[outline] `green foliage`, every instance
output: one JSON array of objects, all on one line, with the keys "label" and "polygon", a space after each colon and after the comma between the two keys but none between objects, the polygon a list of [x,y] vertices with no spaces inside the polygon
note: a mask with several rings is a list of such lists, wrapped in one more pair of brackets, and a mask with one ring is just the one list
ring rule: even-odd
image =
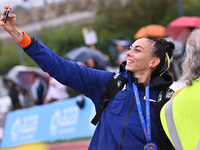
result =
[{"label": "green foliage", "polygon": [[41,41],[51,49],[55,51],[58,55],[63,56],[65,55],[65,53],[74,48],[85,45],[84,42],[82,32],[82,26],[75,26],[67,25],[66,27],[59,29],[53,29],[43,30],[41,36]]},{"label": "green foliage", "polygon": [[2,48],[3,44],[1,40],[0,41],[0,54],[1,56]]},{"label": "green foliage", "polygon": [[[200,5],[199,0],[189,0],[191,1],[186,0],[183,0],[179,1],[181,5],[184,16],[200,16],[200,9],[199,11]],[[174,4],[176,7],[173,8],[175,9],[169,9],[165,16],[164,17],[160,22],[162,24],[166,26],[172,21],[178,17],[180,17],[179,14],[175,1]]]},{"label": "green foliage", "polygon": [[98,9],[97,16],[93,24],[98,32],[100,30],[104,27],[110,31],[119,32],[123,32],[128,30],[131,31],[138,31],[135,29],[138,29],[145,25],[152,24],[160,24],[161,21],[166,15],[169,11],[176,10],[176,8],[173,0],[162,1],[158,0],[149,1],[145,0],[129,0],[125,5],[121,5],[120,0],[115,1],[111,1],[109,4],[105,1],[99,0],[99,5]]},{"label": "green foliage", "polygon": [[1,52],[0,59],[1,60],[0,65],[0,75],[2,75],[6,74],[9,69],[13,67],[11,66],[17,65],[19,64],[19,60],[17,56],[16,58],[17,54],[17,53],[16,49],[15,44],[8,44],[10,45],[2,46],[0,48],[1,48]]},{"label": "green foliage", "polygon": [[0,50],[2,47],[3,43],[0,39]]},{"label": "green foliage", "polygon": [[182,0],[182,6],[184,13],[185,16],[200,16],[200,1],[198,0],[189,0],[191,1],[186,0]]}]

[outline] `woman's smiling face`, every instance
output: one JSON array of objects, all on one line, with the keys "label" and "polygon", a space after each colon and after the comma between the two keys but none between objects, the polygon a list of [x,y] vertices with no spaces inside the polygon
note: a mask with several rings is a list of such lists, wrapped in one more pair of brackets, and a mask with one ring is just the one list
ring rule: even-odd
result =
[{"label": "woman's smiling face", "polygon": [[153,47],[155,43],[146,38],[142,38],[137,40],[131,45],[131,46],[129,51],[127,52],[126,57],[127,59],[126,70],[128,70],[132,72],[143,72],[150,68],[150,62],[153,57],[152,54]]}]

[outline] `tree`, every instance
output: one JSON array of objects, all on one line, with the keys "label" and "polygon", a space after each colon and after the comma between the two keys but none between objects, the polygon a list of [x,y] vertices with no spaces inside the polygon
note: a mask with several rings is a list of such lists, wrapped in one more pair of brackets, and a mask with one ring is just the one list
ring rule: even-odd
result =
[{"label": "tree", "polygon": [[58,29],[53,29],[43,30],[42,34],[41,35],[42,39],[40,40],[46,45],[48,45],[48,47],[55,51],[58,55],[63,56],[65,55],[65,53],[72,49],[80,46],[85,45],[84,42],[82,34],[82,26],[78,26],[66,25],[65,27]]},{"label": "tree", "polygon": [[99,0],[98,3],[98,7],[97,16],[94,22],[94,24],[97,31],[102,30],[102,26],[105,30],[105,28],[110,31],[121,32],[123,32],[127,30],[136,32],[136,30],[145,25],[152,24],[160,24],[161,21],[170,11],[177,12],[176,6],[174,0],[168,0],[164,1],[156,0],[152,1],[142,0],[127,0],[127,2],[126,3],[122,5],[122,1],[121,0],[109,1],[109,3],[106,1]]}]

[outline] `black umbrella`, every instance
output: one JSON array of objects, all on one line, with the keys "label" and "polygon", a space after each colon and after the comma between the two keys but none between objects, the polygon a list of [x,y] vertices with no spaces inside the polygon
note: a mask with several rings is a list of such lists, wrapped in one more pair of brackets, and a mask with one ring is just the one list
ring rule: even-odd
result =
[{"label": "black umbrella", "polygon": [[84,62],[85,61],[89,58],[93,58],[96,62],[99,65],[103,67],[109,66],[109,62],[105,55],[100,51],[96,49],[91,49],[90,47],[86,47],[82,46],[84,47],[80,47],[73,49],[66,54],[66,57],[71,60]]}]

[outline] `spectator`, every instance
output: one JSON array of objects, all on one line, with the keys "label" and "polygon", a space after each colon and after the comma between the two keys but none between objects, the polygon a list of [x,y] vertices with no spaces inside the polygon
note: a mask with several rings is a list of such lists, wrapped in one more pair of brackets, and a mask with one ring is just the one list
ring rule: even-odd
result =
[{"label": "spectator", "polygon": [[19,95],[20,87],[11,80],[6,80],[6,84],[8,88],[9,92],[9,95],[11,99],[12,109],[13,110],[21,109],[22,107],[21,103],[20,105]]},{"label": "spectator", "polygon": [[96,63],[98,62],[94,59],[96,58],[90,57],[84,62],[83,63],[84,65],[89,68],[97,69],[101,70],[105,70],[104,66],[103,68],[102,65],[100,63]]},{"label": "spectator", "polygon": [[34,102],[31,100],[29,90],[25,89],[21,89],[20,94],[21,94],[21,98],[23,101],[23,107],[26,108],[34,106]]},{"label": "spectator", "polygon": [[118,65],[122,63],[122,62],[126,60],[126,53],[128,52],[130,44],[130,42],[123,40],[121,40],[116,43],[117,47],[116,47],[119,53],[118,57],[116,61],[117,66]]},{"label": "spectator", "polygon": [[69,94],[67,92],[67,87],[64,85],[60,83],[55,79],[49,76],[49,74],[47,74],[47,76],[49,79],[48,89],[47,94],[45,98],[45,103],[48,103],[53,102],[59,100],[64,100],[68,98],[69,98]]},{"label": "spectator", "polygon": [[169,102],[165,104],[161,111],[161,121],[164,129],[168,137],[174,146],[178,150],[189,150],[200,149],[200,116],[199,118],[200,110],[200,96],[199,92],[200,88],[200,35],[200,29],[197,29],[192,31],[192,32],[188,38],[186,45],[186,58],[182,65],[183,71],[182,78],[181,76],[180,81],[185,81],[180,84],[186,83],[186,86],[180,89],[176,92],[174,94]]},{"label": "spectator", "polygon": [[30,90],[30,95],[35,104],[36,105],[40,105],[44,103],[44,97],[46,96],[47,88],[47,84],[39,77],[34,73],[32,73],[29,75],[30,79],[30,80],[32,84]]}]

